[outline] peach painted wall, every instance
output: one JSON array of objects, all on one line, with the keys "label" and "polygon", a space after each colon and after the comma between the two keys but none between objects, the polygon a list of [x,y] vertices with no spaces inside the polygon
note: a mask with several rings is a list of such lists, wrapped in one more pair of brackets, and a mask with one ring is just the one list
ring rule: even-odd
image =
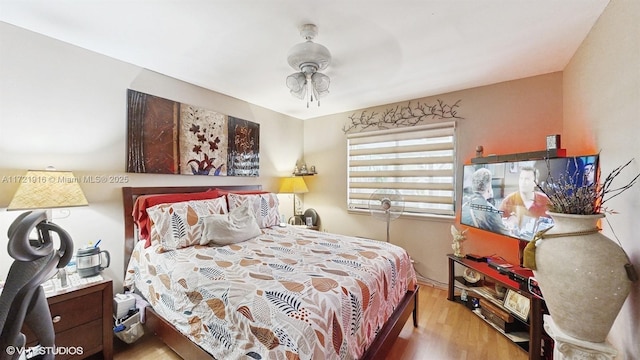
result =
[{"label": "peach painted wall", "polygon": [[[440,99],[450,105],[461,99],[459,112],[464,119],[457,121],[457,179],[462,177],[462,165],[475,156],[476,145],[484,145],[485,154],[499,154],[543,150],[546,145],[545,139],[548,134],[562,133],[562,73],[553,73],[540,76],[512,81],[414,100],[431,104]],[[386,237],[386,224],[367,215],[351,214],[346,211],[346,136],[341,130],[352,113],[344,113],[305,121],[304,134],[305,159],[307,164],[316,165],[319,175],[308,179],[309,193],[305,194],[305,205],[317,210],[322,220],[323,229],[327,231],[372,238],[384,241]],[[453,223],[461,230],[458,219],[401,219],[391,223],[391,242],[404,247],[416,262],[416,269],[423,276],[441,283],[447,282],[447,263],[445,254],[452,253],[450,227]],[[471,229],[464,244],[465,250],[483,255],[499,254],[511,262],[518,262],[518,248],[516,240],[479,230]],[[381,111],[394,104],[367,109],[371,111]],[[461,192],[461,184],[456,185],[457,190]],[[461,205],[458,198],[457,209]]]}]

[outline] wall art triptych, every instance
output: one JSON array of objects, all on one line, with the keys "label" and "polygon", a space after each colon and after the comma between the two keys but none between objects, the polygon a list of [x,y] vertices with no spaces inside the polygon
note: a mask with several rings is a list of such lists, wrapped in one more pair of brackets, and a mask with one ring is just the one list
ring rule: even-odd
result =
[{"label": "wall art triptych", "polygon": [[222,176],[259,176],[259,151],[260,129],[259,124],[195,106],[181,103],[128,89],[127,94],[128,127],[127,142],[127,172],[144,173],[205,175]]}]

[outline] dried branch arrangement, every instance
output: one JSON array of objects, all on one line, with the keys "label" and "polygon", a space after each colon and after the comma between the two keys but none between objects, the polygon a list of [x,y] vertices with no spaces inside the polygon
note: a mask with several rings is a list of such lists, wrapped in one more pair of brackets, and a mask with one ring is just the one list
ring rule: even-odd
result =
[{"label": "dried branch arrangement", "polygon": [[[549,207],[549,211],[559,213],[585,215],[590,215],[604,213],[616,213],[612,210],[604,206],[605,202],[619,195],[630,188],[637,182],[640,177],[640,173],[625,185],[620,187],[614,187],[613,182],[621,173],[633,160],[632,158],[629,162],[614,169],[607,176],[601,183],[585,184],[585,179],[576,179],[581,173],[577,170],[570,174],[568,171],[559,178],[553,178],[549,169],[549,176],[543,184],[537,184],[537,187],[546,194],[550,201]],[[577,164],[573,164],[573,168],[578,169]],[[600,173],[598,173],[596,179],[600,179]],[[546,165],[549,167],[549,161]]]},{"label": "dried branch arrangement", "polygon": [[361,131],[371,128],[384,129],[413,126],[430,119],[464,119],[458,115],[458,111],[460,100],[456,101],[453,105],[449,105],[438,99],[436,104],[430,105],[418,102],[414,107],[410,101],[406,106],[397,106],[387,109],[380,113],[363,111],[359,114],[355,113],[349,116],[350,123],[346,124],[342,130],[346,134],[358,129]]}]

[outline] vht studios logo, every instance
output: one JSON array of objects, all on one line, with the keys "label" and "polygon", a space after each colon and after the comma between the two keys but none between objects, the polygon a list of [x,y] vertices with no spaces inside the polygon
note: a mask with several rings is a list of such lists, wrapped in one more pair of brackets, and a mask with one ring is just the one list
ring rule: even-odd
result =
[{"label": "vht studios logo", "polygon": [[21,357],[24,353],[24,358],[29,359],[34,357],[48,354],[59,355],[69,355],[73,356],[78,355],[83,355],[84,352],[82,347],[43,347],[38,345],[38,346],[26,348],[20,347],[8,346],[5,350],[8,355],[12,356],[18,353]]}]

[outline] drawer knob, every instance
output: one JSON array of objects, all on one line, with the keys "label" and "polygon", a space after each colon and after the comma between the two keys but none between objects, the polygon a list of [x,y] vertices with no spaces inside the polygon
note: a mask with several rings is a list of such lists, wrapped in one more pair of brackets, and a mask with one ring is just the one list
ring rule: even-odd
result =
[{"label": "drawer knob", "polygon": [[57,323],[60,322],[61,318],[61,316],[57,315],[53,317],[52,320],[53,323]]}]

